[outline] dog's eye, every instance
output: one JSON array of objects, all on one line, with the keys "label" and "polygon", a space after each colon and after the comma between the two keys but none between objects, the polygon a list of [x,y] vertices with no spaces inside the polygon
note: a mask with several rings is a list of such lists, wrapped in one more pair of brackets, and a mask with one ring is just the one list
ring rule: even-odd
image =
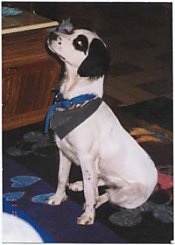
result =
[{"label": "dog's eye", "polygon": [[80,39],[79,41],[78,39],[77,44],[82,47],[83,45],[82,41]]},{"label": "dog's eye", "polygon": [[75,49],[83,52],[86,54],[86,52],[88,48],[88,42],[87,37],[83,35],[79,35],[75,40],[74,38],[73,44]]}]

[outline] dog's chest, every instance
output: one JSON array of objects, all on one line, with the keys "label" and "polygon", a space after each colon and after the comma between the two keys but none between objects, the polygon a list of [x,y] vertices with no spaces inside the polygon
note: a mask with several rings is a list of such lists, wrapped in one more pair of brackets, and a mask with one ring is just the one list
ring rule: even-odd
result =
[{"label": "dog's chest", "polygon": [[76,145],[75,143],[70,135],[65,137],[64,140],[60,140],[58,136],[56,134],[56,142],[57,146],[59,149],[60,150],[73,162],[78,165],[79,165],[78,152],[77,147],[76,149]]}]

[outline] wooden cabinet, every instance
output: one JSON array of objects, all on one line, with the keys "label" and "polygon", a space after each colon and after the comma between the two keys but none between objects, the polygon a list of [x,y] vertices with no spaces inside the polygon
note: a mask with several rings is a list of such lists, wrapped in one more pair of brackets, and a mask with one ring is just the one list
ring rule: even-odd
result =
[{"label": "wooden cabinet", "polygon": [[44,120],[46,112],[53,101],[54,94],[52,90],[58,82],[60,71],[60,64],[48,54],[46,48],[46,39],[48,34],[46,29],[41,29],[36,30],[22,31],[15,33],[4,34],[2,37],[2,105],[3,103],[2,112],[2,116],[3,130],[7,130],[12,129],[34,123]]}]

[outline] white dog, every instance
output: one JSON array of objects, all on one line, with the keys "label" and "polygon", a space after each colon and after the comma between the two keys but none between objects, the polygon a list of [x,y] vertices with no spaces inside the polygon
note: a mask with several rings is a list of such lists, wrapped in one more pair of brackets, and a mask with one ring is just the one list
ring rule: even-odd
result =
[{"label": "white dog", "polygon": [[[109,62],[109,58],[106,46],[96,33],[82,29],[74,30],[72,34],[65,34],[57,32],[51,33],[48,39],[48,46],[65,64],[65,75],[60,87],[60,91],[63,97],[60,102],[56,103],[52,112],[51,127],[56,131],[56,143],[60,151],[60,160],[58,178],[58,184],[56,194],[49,198],[48,203],[52,205],[58,205],[67,198],[65,190],[67,186],[74,191],[79,191],[84,190],[85,204],[84,206],[85,212],[78,218],[77,223],[82,225],[93,224],[95,216],[95,209],[105,202],[108,201],[121,207],[130,209],[135,208],[143,204],[150,196],[154,189],[157,182],[157,171],[153,162],[149,156],[138,144],[121,125],[112,111],[104,101],[102,101],[104,75],[106,74]],[[79,181],[69,184],[68,182],[71,165],[72,162],[80,166],[82,171],[83,181]],[[79,112],[84,117],[79,124],[74,125],[67,129],[67,120],[74,124],[78,116],[72,116],[74,112]],[[98,189],[99,185],[106,185],[106,193],[99,196]],[[66,118],[60,123],[62,112],[68,113],[68,117]],[[88,111],[84,118],[85,111]],[[90,113],[91,107],[94,107]]]}]

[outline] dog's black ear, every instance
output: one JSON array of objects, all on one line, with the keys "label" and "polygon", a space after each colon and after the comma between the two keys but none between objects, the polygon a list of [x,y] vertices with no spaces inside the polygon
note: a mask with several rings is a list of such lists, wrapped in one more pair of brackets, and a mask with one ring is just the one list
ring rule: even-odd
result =
[{"label": "dog's black ear", "polygon": [[92,41],[89,48],[89,52],[88,55],[84,61],[83,61],[78,70],[78,74],[82,77],[88,77],[92,78],[95,77],[99,77],[105,75],[108,69],[109,65],[110,58],[109,57],[109,53],[106,48],[102,41],[96,38],[92,40]]}]

